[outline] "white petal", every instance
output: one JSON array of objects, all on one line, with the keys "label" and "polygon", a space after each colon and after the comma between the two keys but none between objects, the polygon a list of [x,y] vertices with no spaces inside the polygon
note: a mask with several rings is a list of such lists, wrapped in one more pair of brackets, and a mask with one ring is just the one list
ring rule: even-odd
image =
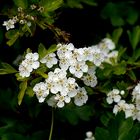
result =
[{"label": "white petal", "polygon": [[57,104],[58,107],[60,108],[64,107],[64,102],[60,102],[60,100]]},{"label": "white petal", "polygon": [[112,104],[113,103],[113,99],[109,97],[106,98],[108,99],[106,99],[108,104]]}]

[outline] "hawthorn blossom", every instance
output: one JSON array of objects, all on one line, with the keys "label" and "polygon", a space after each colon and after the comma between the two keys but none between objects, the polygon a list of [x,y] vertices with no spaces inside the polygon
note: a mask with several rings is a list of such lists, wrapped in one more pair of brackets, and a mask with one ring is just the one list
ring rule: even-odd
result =
[{"label": "hawthorn blossom", "polygon": [[74,45],[72,43],[66,44],[60,44],[60,43],[56,46],[58,47],[57,54],[60,60],[61,59],[70,59],[72,55],[72,51],[74,50]]},{"label": "hawthorn blossom", "polygon": [[140,96],[140,83],[138,83],[135,87],[132,92],[132,96],[133,100],[132,98],[133,102],[137,97],[139,94]]},{"label": "hawthorn blossom", "polygon": [[26,54],[25,58],[21,63],[19,66],[19,75],[23,77],[29,77],[31,72],[34,70],[32,69],[37,69],[40,65],[39,60],[38,62],[39,57],[38,53],[29,53],[27,54]]},{"label": "hawthorn blossom", "polygon": [[93,62],[95,65],[95,66],[99,67],[100,66],[103,61],[104,63],[105,57],[105,56],[102,50],[97,46],[92,46]]},{"label": "hawthorn blossom", "polygon": [[116,64],[117,63],[118,51],[113,51],[109,53],[108,52],[108,56],[105,60],[106,63],[112,64]]},{"label": "hawthorn blossom", "polygon": [[114,89],[107,94],[107,99],[106,99],[108,104],[112,104],[114,102],[118,103],[121,99],[121,96],[119,95],[120,91],[118,89]]},{"label": "hawthorn blossom", "polygon": [[77,90],[78,90],[77,93],[77,94],[74,98],[74,102],[77,106],[81,106],[87,102],[88,98],[87,92],[86,91],[84,87],[81,88],[80,86]]},{"label": "hawthorn blossom", "polygon": [[86,61],[80,61],[78,62],[77,62],[70,66],[69,69],[70,73],[71,73],[77,77],[77,78],[81,78],[83,75],[83,73],[88,71],[88,65],[84,62]]},{"label": "hawthorn blossom", "polygon": [[127,104],[125,100],[121,100],[114,106],[113,111],[113,113],[116,114],[121,111],[125,111],[124,112],[128,109],[129,109],[129,104]]},{"label": "hawthorn blossom", "polygon": [[72,98],[72,97],[76,96],[77,92],[78,84],[77,84],[75,79],[70,77],[67,79],[67,81],[65,86],[67,89],[67,95]]},{"label": "hawthorn blossom", "polygon": [[85,74],[81,79],[83,80],[84,84],[91,87],[95,87],[97,84],[97,78],[95,74]]},{"label": "hawthorn blossom", "polygon": [[39,82],[41,83],[37,83],[33,88],[33,92],[34,91],[40,103],[44,102],[45,98],[49,95],[49,91],[47,87],[47,84],[43,82]]},{"label": "hawthorn blossom", "polygon": [[48,68],[52,68],[53,66],[53,65],[57,64],[58,60],[57,61],[56,54],[55,53],[51,53],[49,54],[48,54],[43,58],[39,61],[42,63],[45,63]]},{"label": "hawthorn blossom", "polygon": [[65,103],[69,103],[71,100],[72,99],[68,96],[64,96],[57,94],[56,95],[54,98],[56,101],[57,99],[57,106],[60,108],[64,107]]},{"label": "hawthorn blossom", "polygon": [[8,31],[10,29],[16,28],[15,27],[14,23],[15,25],[15,21],[11,19],[7,20],[9,21],[4,21],[3,26],[6,26],[6,30]]},{"label": "hawthorn blossom", "polygon": [[105,53],[108,54],[110,50],[111,50],[115,49],[115,45],[113,41],[112,40],[108,38],[106,38],[102,39],[102,40],[98,45],[101,50]]}]

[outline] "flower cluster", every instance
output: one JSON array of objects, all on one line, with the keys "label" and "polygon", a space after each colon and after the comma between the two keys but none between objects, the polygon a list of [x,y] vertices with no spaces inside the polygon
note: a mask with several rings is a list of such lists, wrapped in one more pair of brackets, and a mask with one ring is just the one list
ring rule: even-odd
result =
[{"label": "flower cluster", "polygon": [[37,69],[40,65],[39,60],[38,62],[39,57],[38,53],[30,53],[26,54],[25,58],[19,66],[19,75],[22,77],[29,77],[31,72],[34,70],[32,69]]},{"label": "flower cluster", "polygon": [[[45,82],[36,83],[33,88],[33,90],[37,97],[40,103],[45,101],[46,97],[48,105],[62,108],[64,105],[73,101],[75,105],[80,106],[81,106],[87,102],[88,98],[87,92],[84,87],[79,86],[79,84],[78,84],[80,80],[87,86],[94,87],[97,85],[96,68],[101,66],[103,62],[105,62],[110,59],[110,55],[109,54],[114,52],[113,50],[115,47],[114,43],[109,39],[105,38],[98,44],[94,46],[87,47],[76,49],[72,43],[66,44],[59,44],[58,43],[56,52],[47,53],[45,57],[41,58],[40,58],[38,53],[30,53],[26,54],[25,59],[21,63],[19,67],[19,73],[21,77],[29,77],[33,70],[38,68],[42,66],[47,67],[47,71],[44,73],[48,75],[47,76],[44,81]],[[118,57],[113,55],[114,59]],[[111,63],[111,61],[108,62]],[[90,65],[88,63],[89,61]],[[111,58],[112,60],[112,55]]]},{"label": "flower cluster", "polygon": [[135,87],[132,92],[132,98],[131,103],[127,103],[124,99],[122,99],[121,95],[125,94],[124,91],[119,91],[118,89],[114,89],[107,94],[107,99],[106,99],[109,104],[113,103],[113,102],[117,103],[114,105],[113,112],[115,114],[116,114],[121,111],[123,111],[125,114],[125,118],[132,117],[134,121],[135,120],[136,120],[140,121],[140,83],[138,83]]},{"label": "flower cluster", "polygon": [[[36,18],[31,12],[35,10],[38,12],[42,12],[44,8],[40,6],[40,7],[36,5],[34,5],[34,4],[30,6],[30,8],[29,13],[26,13],[25,10],[24,11],[22,7],[18,7],[17,11],[17,15],[12,17],[12,18],[7,21],[4,21],[3,26],[5,26],[7,31],[11,29],[15,28],[15,24],[18,23],[22,25],[26,24],[30,27],[32,23]],[[32,14],[29,14],[30,13]]]}]

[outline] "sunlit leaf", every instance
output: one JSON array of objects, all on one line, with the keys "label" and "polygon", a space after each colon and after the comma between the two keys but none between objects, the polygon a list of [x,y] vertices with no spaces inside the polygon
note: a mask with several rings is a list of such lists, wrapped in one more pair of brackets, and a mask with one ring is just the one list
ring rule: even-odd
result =
[{"label": "sunlit leaf", "polygon": [[22,82],[19,87],[20,89],[20,91],[18,95],[18,104],[21,105],[25,92],[27,88],[27,80],[26,80]]},{"label": "sunlit leaf", "polygon": [[39,52],[40,59],[46,56],[47,52],[47,50],[43,44],[41,43],[40,42],[38,49],[38,54]]},{"label": "sunlit leaf", "polygon": [[40,5],[44,7],[45,8],[45,12],[50,12],[54,11],[60,7],[63,2],[63,0],[46,0],[48,1],[44,0],[41,0],[40,3]]},{"label": "sunlit leaf", "polygon": [[9,64],[7,63],[1,63],[2,67],[0,70],[0,75],[8,74],[12,74],[17,72],[18,71]]}]

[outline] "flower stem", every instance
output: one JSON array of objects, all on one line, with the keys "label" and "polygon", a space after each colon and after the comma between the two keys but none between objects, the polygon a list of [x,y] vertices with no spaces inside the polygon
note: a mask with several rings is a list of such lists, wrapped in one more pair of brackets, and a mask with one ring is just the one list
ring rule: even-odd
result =
[{"label": "flower stem", "polygon": [[54,111],[52,106],[52,112],[51,125],[49,137],[49,140],[53,139],[52,138],[52,134],[54,122]]}]

